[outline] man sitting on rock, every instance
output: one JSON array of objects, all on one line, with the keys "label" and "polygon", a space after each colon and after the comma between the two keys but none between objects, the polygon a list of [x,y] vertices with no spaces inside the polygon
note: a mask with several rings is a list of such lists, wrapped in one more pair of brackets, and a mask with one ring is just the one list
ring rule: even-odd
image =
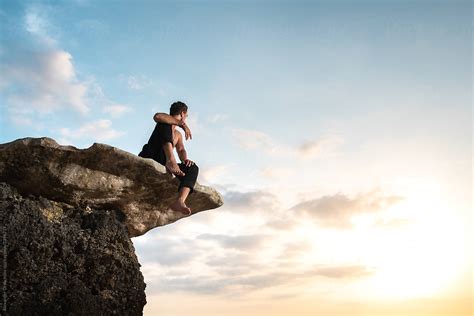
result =
[{"label": "man sitting on rock", "polygon": [[[173,174],[181,181],[178,189],[179,195],[177,200],[169,206],[173,210],[187,215],[191,215],[191,210],[185,203],[187,196],[193,192],[199,171],[198,167],[194,162],[187,158],[187,154],[184,145],[182,135],[179,131],[175,130],[176,125],[180,127],[184,130],[186,140],[192,139],[191,131],[185,122],[188,115],[187,112],[188,108],[185,103],[178,101],[172,104],[170,108],[170,114],[162,113],[156,113],[153,118],[156,123],[154,130],[147,143],[143,147],[138,156],[145,158],[151,158],[165,166],[167,172]],[[173,148],[175,148],[182,163],[177,163],[174,155]]]}]

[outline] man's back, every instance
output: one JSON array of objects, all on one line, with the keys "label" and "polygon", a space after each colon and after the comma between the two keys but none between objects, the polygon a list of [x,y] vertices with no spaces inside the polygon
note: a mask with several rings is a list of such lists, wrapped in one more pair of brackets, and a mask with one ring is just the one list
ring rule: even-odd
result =
[{"label": "man's back", "polygon": [[142,151],[137,155],[144,158],[151,158],[163,165],[167,164],[166,163],[166,156],[161,144],[165,141],[169,141],[173,146],[173,141],[172,130],[171,125],[165,123],[157,122],[153,131],[148,141],[148,143],[143,146]]}]

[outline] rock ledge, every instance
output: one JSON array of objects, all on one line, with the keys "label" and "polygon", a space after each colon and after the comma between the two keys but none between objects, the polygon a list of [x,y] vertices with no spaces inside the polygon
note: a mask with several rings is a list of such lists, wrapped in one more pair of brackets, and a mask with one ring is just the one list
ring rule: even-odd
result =
[{"label": "rock ledge", "polygon": [[[168,205],[176,198],[179,180],[166,173],[164,166],[151,159],[143,158],[107,144],[97,143],[86,149],[79,149],[73,146],[61,146],[54,139],[46,137],[36,138],[27,137],[0,145],[0,182],[5,182],[16,188],[21,195],[30,194],[76,206],[88,207],[93,210],[102,209],[113,209],[121,211],[130,238],[142,235],[152,228],[172,223],[185,216],[169,209]],[[222,197],[215,189],[196,183],[194,191],[187,199],[187,203],[195,213],[216,208],[223,205]]]}]

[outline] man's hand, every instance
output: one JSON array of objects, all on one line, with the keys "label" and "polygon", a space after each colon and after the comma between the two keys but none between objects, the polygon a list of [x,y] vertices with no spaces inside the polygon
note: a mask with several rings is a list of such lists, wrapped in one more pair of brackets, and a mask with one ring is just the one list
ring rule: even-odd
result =
[{"label": "man's hand", "polygon": [[195,163],[189,159],[185,159],[183,162],[185,165],[189,167],[193,165]]},{"label": "man's hand", "polygon": [[186,140],[191,139],[192,139],[192,136],[191,131],[185,122],[181,121],[183,123],[179,126],[184,130],[185,134],[185,138]]}]

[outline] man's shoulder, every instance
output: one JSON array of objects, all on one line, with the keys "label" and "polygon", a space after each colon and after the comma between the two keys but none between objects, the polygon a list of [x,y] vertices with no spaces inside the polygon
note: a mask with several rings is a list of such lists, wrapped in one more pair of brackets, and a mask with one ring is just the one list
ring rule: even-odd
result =
[{"label": "man's shoulder", "polygon": [[181,132],[176,129],[174,131],[174,135],[176,135],[178,137],[182,137],[182,136]]}]

